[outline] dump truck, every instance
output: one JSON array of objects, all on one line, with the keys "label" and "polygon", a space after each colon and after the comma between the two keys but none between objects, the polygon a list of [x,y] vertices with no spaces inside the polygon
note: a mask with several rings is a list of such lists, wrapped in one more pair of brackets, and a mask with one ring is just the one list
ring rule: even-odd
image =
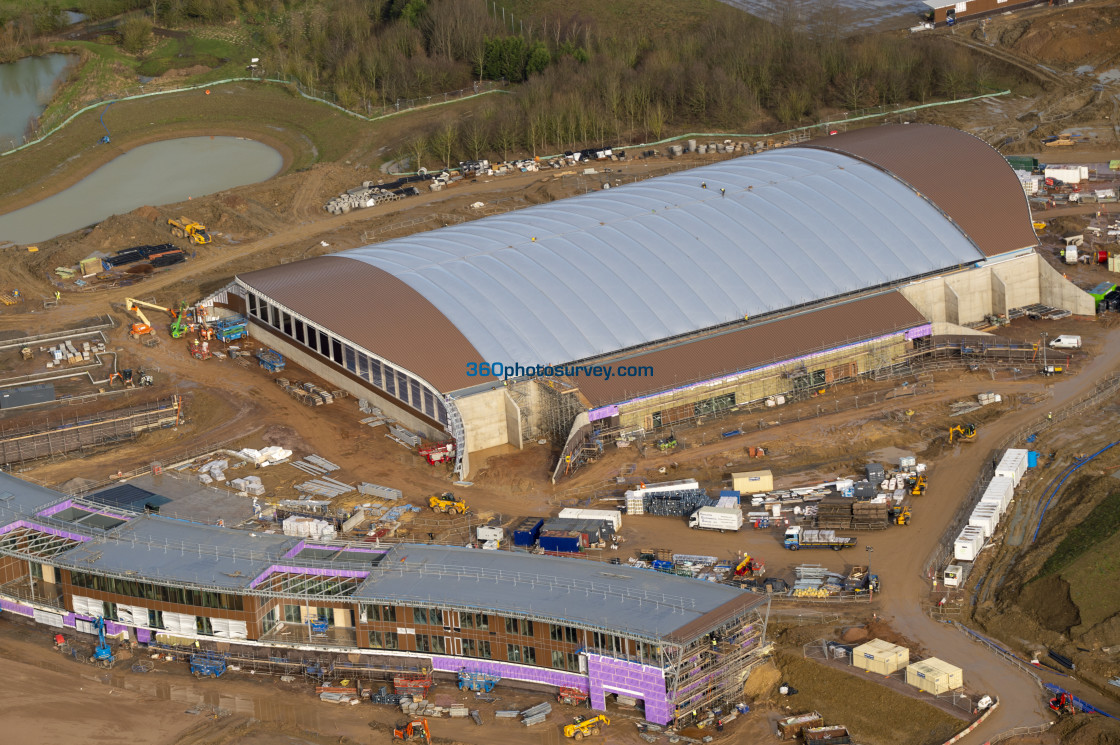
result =
[{"label": "dump truck", "polygon": [[688,522],[690,528],[717,530],[721,532],[741,530],[744,520],[743,514],[740,508],[704,506],[700,508],[690,515]]},{"label": "dump truck", "polygon": [[212,239],[205,226],[186,217],[181,216],[178,220],[169,218],[168,222],[172,233],[177,237],[186,238],[189,242],[202,245],[211,243]]},{"label": "dump truck", "polygon": [[835,530],[815,529],[805,529],[800,526],[792,526],[786,529],[784,537],[784,546],[790,550],[798,550],[804,548],[830,548],[838,551],[844,548],[855,546],[857,541],[856,537],[845,537],[836,535]]}]

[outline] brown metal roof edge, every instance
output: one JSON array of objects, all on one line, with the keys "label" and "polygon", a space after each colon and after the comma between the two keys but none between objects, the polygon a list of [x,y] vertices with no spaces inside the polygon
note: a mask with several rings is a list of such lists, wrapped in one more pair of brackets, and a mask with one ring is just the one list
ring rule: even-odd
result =
[{"label": "brown metal roof edge", "polygon": [[[1033,218],[1028,199],[1007,161],[998,150],[982,139],[968,132],[943,125],[911,123],[907,124],[886,124],[853,130],[833,136],[820,137],[794,146],[830,151],[852,157],[889,173],[939,209],[978,249],[983,256],[991,257],[1032,247],[1038,243],[1029,224]],[[953,170],[965,166],[971,171],[965,177],[984,176],[990,186],[1005,182],[1008,187],[992,194],[965,196],[960,187],[962,174]],[[1009,244],[1017,234],[1029,242],[1024,245]],[[949,146],[960,143],[966,147],[955,148]],[[967,147],[971,154],[962,154]]]},{"label": "brown metal roof edge", "polygon": [[[898,333],[929,322],[899,291],[890,291],[775,319],[766,322],[712,335],[606,363],[617,366],[620,362],[654,367],[655,378],[604,378],[584,377],[580,382],[581,392],[597,407],[658,395],[720,377],[739,374],[767,365],[833,348],[831,341],[856,343],[880,336]],[[819,336],[824,343],[809,347],[804,346],[805,323],[824,330]],[[663,376],[676,375],[686,365],[695,365],[685,378],[666,383]],[[629,390],[619,387],[621,382],[645,381],[645,385]],[[773,337],[774,329],[784,327],[788,332],[777,344]],[[759,348],[774,349],[772,355],[749,354]],[[831,327],[835,325],[846,329],[843,336]],[[707,365],[696,363],[698,357],[708,361]]]},{"label": "brown metal roof edge", "polygon": [[762,596],[746,591],[740,591],[740,595],[726,602],[676,629],[664,637],[665,641],[676,644],[687,644],[701,637],[713,628],[730,619],[747,613],[764,604],[769,604],[770,600],[769,596]]}]

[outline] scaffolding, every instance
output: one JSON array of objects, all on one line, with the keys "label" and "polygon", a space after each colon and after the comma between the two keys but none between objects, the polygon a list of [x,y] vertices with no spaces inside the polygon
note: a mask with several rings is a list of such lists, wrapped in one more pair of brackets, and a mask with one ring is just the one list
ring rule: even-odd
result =
[{"label": "scaffolding", "polygon": [[767,658],[766,634],[770,603],[769,597],[762,597],[751,603],[740,607],[712,626],[703,634],[681,645],[668,645],[664,648],[665,674],[668,699],[673,705],[678,726],[702,718],[702,712],[721,706],[726,709],[740,700],[743,684],[753,669]]}]

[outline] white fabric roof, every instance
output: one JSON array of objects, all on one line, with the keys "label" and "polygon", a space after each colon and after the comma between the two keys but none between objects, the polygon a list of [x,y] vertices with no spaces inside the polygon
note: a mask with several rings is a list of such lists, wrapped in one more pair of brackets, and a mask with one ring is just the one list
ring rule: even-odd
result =
[{"label": "white fabric roof", "polygon": [[658,178],[343,252],[339,256],[364,261],[398,277],[434,304],[489,362],[547,364],[580,360],[738,320],[984,259],[970,239],[932,204],[889,173],[851,157],[822,150],[796,148],[742,157]]}]

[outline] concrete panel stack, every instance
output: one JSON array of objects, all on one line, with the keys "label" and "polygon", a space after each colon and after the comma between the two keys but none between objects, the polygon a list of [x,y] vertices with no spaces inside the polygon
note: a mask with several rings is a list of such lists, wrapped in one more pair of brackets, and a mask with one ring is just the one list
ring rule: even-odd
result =
[{"label": "concrete panel stack", "polygon": [[364,482],[357,486],[358,492],[364,495],[373,496],[390,501],[395,501],[403,498],[403,493],[401,490]]}]

